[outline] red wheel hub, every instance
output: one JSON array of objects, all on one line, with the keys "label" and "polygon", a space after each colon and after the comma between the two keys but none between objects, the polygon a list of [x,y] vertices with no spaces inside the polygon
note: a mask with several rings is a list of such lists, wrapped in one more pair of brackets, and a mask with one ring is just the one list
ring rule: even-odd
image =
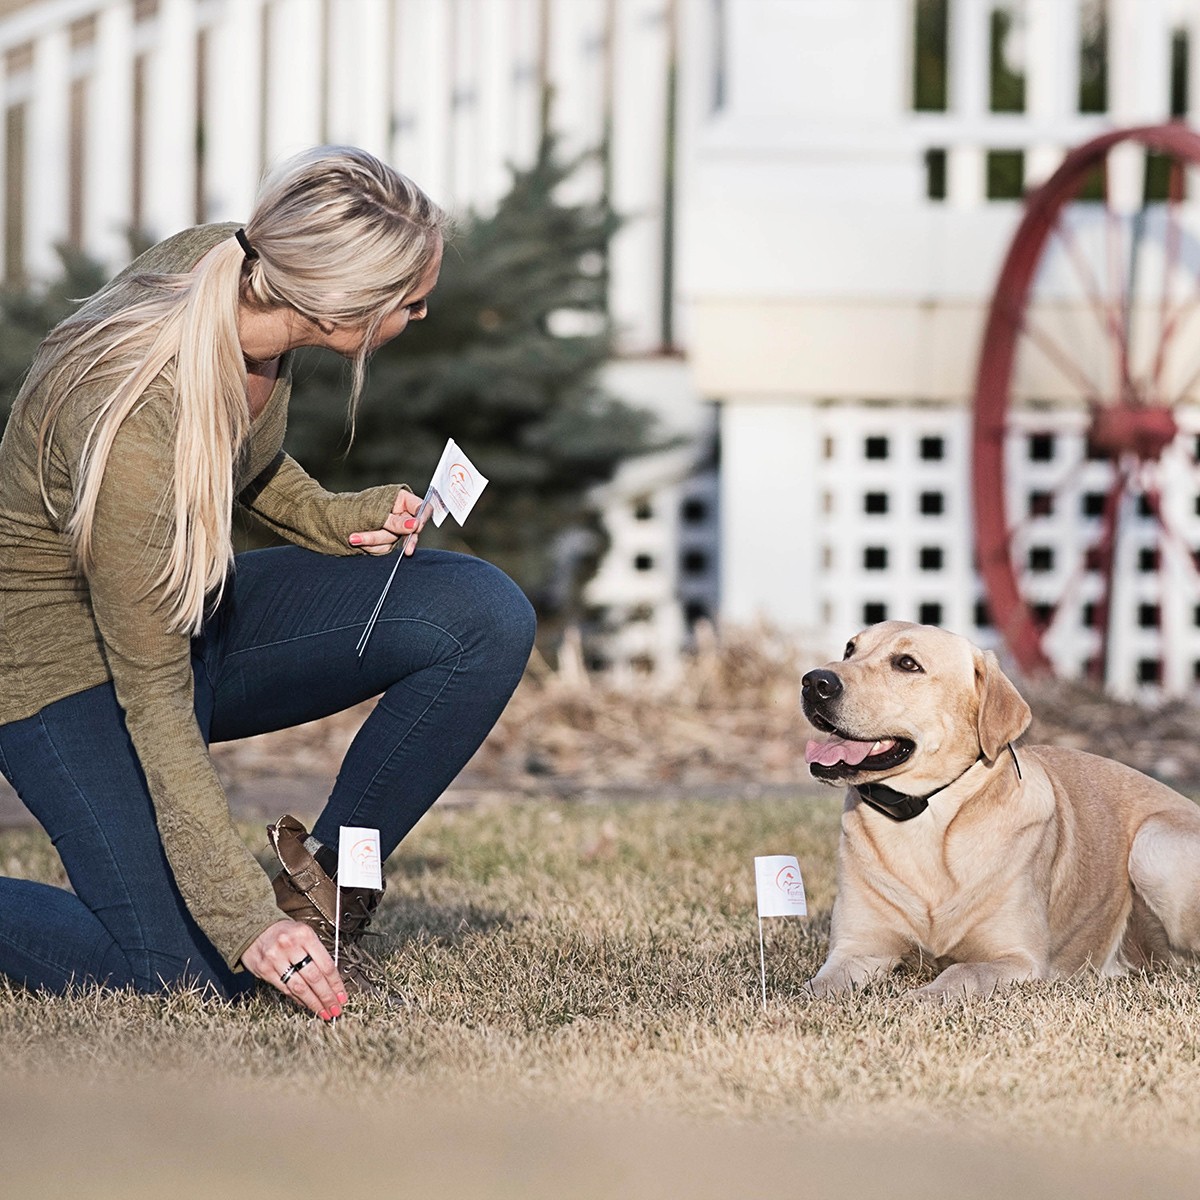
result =
[{"label": "red wheel hub", "polygon": [[1116,460],[1124,454],[1133,454],[1141,461],[1157,461],[1167,447],[1173,443],[1179,431],[1178,425],[1170,408],[1123,403],[1118,405],[1099,407],[1094,411],[1088,434],[1089,447],[1094,451]]}]

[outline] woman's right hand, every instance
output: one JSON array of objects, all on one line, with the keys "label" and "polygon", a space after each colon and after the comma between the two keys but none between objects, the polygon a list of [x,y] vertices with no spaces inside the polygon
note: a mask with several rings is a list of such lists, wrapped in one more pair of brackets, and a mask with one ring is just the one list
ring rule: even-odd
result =
[{"label": "woman's right hand", "polygon": [[[338,1016],[347,998],[346,989],[329,954],[313,929],[304,923],[283,919],[269,926],[244,952],[241,960],[246,969],[326,1020]],[[291,970],[292,965],[304,963],[298,970]]]}]

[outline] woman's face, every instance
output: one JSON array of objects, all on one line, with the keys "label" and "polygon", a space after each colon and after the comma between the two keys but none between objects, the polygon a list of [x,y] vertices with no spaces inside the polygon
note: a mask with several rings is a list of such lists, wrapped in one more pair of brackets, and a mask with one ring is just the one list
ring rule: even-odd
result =
[{"label": "woman's face", "polygon": [[[423,320],[427,312],[427,299],[438,281],[442,259],[442,245],[439,241],[427,270],[412,293],[401,300],[400,304],[387,315],[379,327],[370,348],[372,353],[402,333],[411,321]],[[330,333],[322,335],[321,345],[351,358],[361,350],[364,332],[360,326],[335,326]]]}]

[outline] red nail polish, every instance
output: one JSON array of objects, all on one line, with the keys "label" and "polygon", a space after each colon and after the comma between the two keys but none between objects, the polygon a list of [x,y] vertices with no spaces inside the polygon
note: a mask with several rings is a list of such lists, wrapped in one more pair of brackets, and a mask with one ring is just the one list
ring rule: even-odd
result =
[{"label": "red nail polish", "polygon": [[343,992],[339,992],[337,996],[338,1001],[342,1004],[346,1003],[348,999],[348,995]]},{"label": "red nail polish", "polygon": [[342,1011],[340,1005],[334,1005],[330,1010],[330,1014],[332,1017],[336,1017],[340,1015]]},{"label": "red nail polish", "polygon": [[404,523],[403,527],[406,529],[412,529],[416,527],[416,522],[415,518],[408,518]]},{"label": "red nail polish", "polygon": [[326,1021],[331,1020],[331,1015],[329,1011],[324,1010],[319,1014],[322,1019]]},{"label": "red nail polish", "polygon": [[349,540],[352,545],[357,545],[361,544],[362,540],[361,536],[356,534],[350,536]]}]

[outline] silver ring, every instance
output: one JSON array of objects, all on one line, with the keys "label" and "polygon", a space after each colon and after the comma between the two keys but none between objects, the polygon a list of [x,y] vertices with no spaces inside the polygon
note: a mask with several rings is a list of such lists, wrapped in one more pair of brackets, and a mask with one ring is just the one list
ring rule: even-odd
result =
[{"label": "silver ring", "polygon": [[302,959],[297,962],[291,964],[280,976],[280,982],[285,985],[291,977],[313,961],[311,955],[305,955]]}]

